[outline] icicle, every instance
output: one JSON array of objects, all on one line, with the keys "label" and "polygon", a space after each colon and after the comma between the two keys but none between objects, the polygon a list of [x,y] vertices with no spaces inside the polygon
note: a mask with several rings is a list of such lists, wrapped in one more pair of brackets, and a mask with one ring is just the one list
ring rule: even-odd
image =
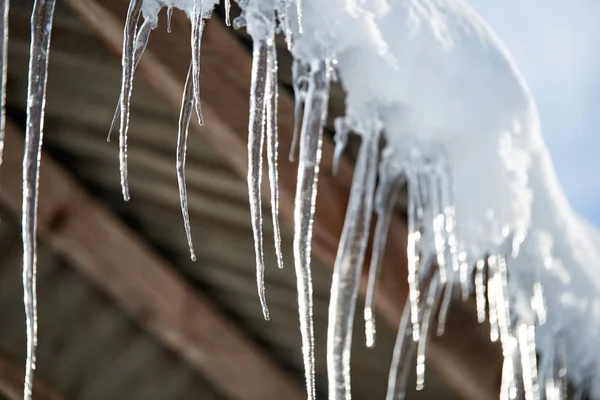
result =
[{"label": "icicle", "polygon": [[177,175],[181,207],[186,235],[192,261],[196,261],[196,256],[194,251],[189,217],[186,182],[185,177],[185,166],[187,147],[187,141],[193,106],[193,93],[192,70],[192,65],[190,64],[185,84],[180,113],[177,146]]},{"label": "icicle", "polygon": [[376,327],[374,309],[374,300],[381,264],[383,260],[388,232],[394,209],[398,199],[400,188],[399,184],[389,178],[383,178],[377,190],[375,205],[378,217],[374,236],[367,290],[365,298],[364,312],[366,343],[368,347],[374,347],[376,338]]},{"label": "icicle", "polygon": [[262,159],[264,139],[265,102],[268,68],[268,61],[269,47],[266,40],[255,40],[253,44],[253,50],[252,73],[250,95],[250,110],[248,144],[248,176],[249,198],[255,246],[257,282],[260,301],[264,318],[269,321],[269,314],[266,302],[264,282],[264,262],[263,245],[261,195],[262,169]]},{"label": "icicle", "polygon": [[327,342],[327,358],[329,389],[329,400],[343,400],[351,398],[351,388],[350,365],[352,333],[356,303],[365,254],[370,228],[370,222],[373,209],[373,198],[377,171],[378,155],[379,131],[374,131],[364,135],[357,161],[343,229],[338,247],[332,280],[329,311]]},{"label": "icicle", "polygon": [[425,361],[429,336],[429,328],[436,311],[442,292],[441,279],[438,273],[434,273],[434,275],[430,282],[425,303],[423,308],[423,312],[421,324],[421,331],[419,337],[417,349],[416,382],[416,389],[421,391],[424,387],[425,379]]},{"label": "icicle", "polygon": [[477,319],[479,323],[483,323],[485,321],[486,307],[486,291],[485,276],[486,264],[485,260],[482,259],[477,261],[475,269],[475,276],[474,281],[475,287],[476,299]]},{"label": "icicle", "polygon": [[268,40],[267,72],[266,83],[267,92],[266,99],[266,122],[267,144],[267,156],[269,175],[271,199],[272,216],[274,232],[275,250],[277,259],[278,267],[283,269],[283,263],[281,245],[281,237],[279,221],[279,195],[278,172],[278,139],[277,116],[278,94],[278,85],[277,76],[278,72],[277,51],[274,38]]},{"label": "icicle", "polygon": [[518,389],[516,380],[517,372],[515,368],[514,358],[518,348],[517,340],[511,336],[507,344],[503,348],[503,354],[504,354],[501,380],[500,395],[500,400],[516,400],[518,397]]},{"label": "icicle", "polygon": [[411,318],[413,338],[416,342],[419,338],[419,316],[420,290],[419,286],[420,276],[420,268],[421,264],[419,250],[420,252],[421,231],[423,210],[421,205],[419,175],[415,173],[408,176],[408,225],[407,248],[408,272],[409,300],[411,307]]},{"label": "icicle", "polygon": [[198,1],[194,1],[192,21],[192,36],[191,40],[192,54],[193,76],[194,98],[196,114],[200,125],[203,125],[203,119],[201,111],[200,88],[200,68],[201,46],[202,36],[205,24],[203,17],[203,12],[204,0],[200,0],[200,9],[198,9]]},{"label": "icicle", "polygon": [[488,257],[485,264],[487,267],[488,274],[487,287],[487,298],[489,314],[490,332],[490,340],[495,343],[499,338],[498,313],[497,303],[498,299],[496,297],[495,278],[498,273],[496,266],[489,263],[490,257]]},{"label": "icicle", "polygon": [[334,138],[335,144],[332,169],[334,175],[337,175],[338,168],[340,159],[347,144],[349,129],[348,125],[346,121],[345,117],[339,117],[334,120],[335,135]]},{"label": "icicle", "polygon": [[492,291],[496,292],[494,296],[495,297],[497,314],[498,327],[501,341],[503,345],[507,343],[512,333],[510,325],[511,321],[510,316],[509,298],[507,284],[507,269],[506,260],[504,255],[499,255],[497,256],[491,256],[487,259],[491,269],[495,271]]},{"label": "icicle", "polygon": [[294,128],[292,142],[290,148],[289,160],[294,163],[295,159],[295,155],[300,131],[299,130],[300,125],[302,122],[302,114],[305,100],[307,95],[305,86],[308,82],[307,75],[307,69],[300,59],[294,59],[292,66],[292,83],[294,91],[294,96],[295,100],[294,107]]},{"label": "icicle", "polygon": [[[562,343],[562,338],[558,338],[556,342],[553,367],[553,372],[551,380],[553,397],[551,397],[547,394],[548,399],[565,400],[567,399],[567,391],[568,387],[567,382],[567,375],[566,362],[563,341]],[[548,393],[548,382],[547,384],[547,391]]]},{"label": "icicle", "polygon": [[127,135],[129,126],[130,110],[130,101],[132,90],[134,66],[134,42],[137,25],[141,14],[143,0],[131,0],[129,6],[124,31],[124,35],[122,57],[122,80],[120,104],[121,112],[119,146],[119,153],[121,182],[123,197],[127,202],[130,198],[129,191],[127,167]]},{"label": "icicle", "polygon": [[319,166],[321,159],[321,152],[323,129],[326,120],[329,95],[329,75],[326,61],[314,60],[312,65],[300,140],[300,151],[294,213],[294,260],[297,282],[298,300],[304,365],[308,400],[315,400],[315,383],[314,339],[311,264],[311,251],[312,231],[316,198]]},{"label": "icicle", "polygon": [[167,33],[169,33],[169,35],[172,31],[172,20],[173,10],[173,6],[168,6],[166,16],[167,14]]},{"label": "icicle", "polygon": [[389,373],[386,400],[404,400],[406,395],[407,384],[412,364],[417,346],[417,342],[412,339],[412,325],[410,322],[411,307],[409,299],[407,297],[401,318],[394,347],[392,361]]},{"label": "icicle", "polygon": [[224,0],[225,16],[225,21],[227,26],[229,26],[231,25],[230,14],[231,4],[231,0]]},{"label": "icicle", "polygon": [[441,180],[434,170],[432,174],[429,184],[433,222],[433,230],[437,264],[440,271],[440,284],[445,285],[448,279],[447,272],[446,248],[445,229],[445,217],[443,213],[442,204],[443,201],[442,194]]},{"label": "icicle", "polygon": [[24,297],[27,331],[27,353],[24,386],[24,400],[30,400],[32,395],[33,376],[36,362],[35,353],[37,345],[37,298],[36,293],[37,247],[37,213],[39,178],[39,171],[43,138],[44,114],[48,68],[48,60],[55,0],[36,0],[33,7],[33,13],[31,19],[31,39],[27,99],[27,121],[23,165],[22,233],[23,245],[23,275]]},{"label": "icicle", "polygon": [[532,324],[522,323],[517,328],[517,335],[519,344],[521,359],[521,366],[525,395],[525,400],[539,400],[540,396],[538,383],[537,364],[536,346],[535,341],[535,328]]},{"label": "icicle", "polygon": [[[133,68],[132,77],[147,46],[151,31],[157,27],[157,19],[147,19],[140,27],[135,36]],[[122,93],[121,93],[112,119],[107,138],[107,141],[110,142],[112,132],[115,130],[121,114],[121,103]]]},{"label": "icicle", "polygon": [[450,306],[454,290],[454,285],[451,279],[443,286],[444,291],[444,295],[442,301],[439,312],[438,317],[437,336],[441,336],[444,334],[446,322]]},{"label": "icicle", "polygon": [[[469,268],[467,262],[467,253],[461,250],[458,255],[459,265],[459,272],[461,292],[461,298],[463,302],[468,300],[469,296]],[[483,313],[485,319],[485,310]]]},{"label": "icicle", "polygon": [[2,35],[0,39],[0,71],[1,75],[0,90],[0,165],[2,165],[4,145],[4,139],[6,119],[5,111],[6,99],[7,71],[8,73],[8,55],[9,19],[9,0],[0,0],[0,34]]}]

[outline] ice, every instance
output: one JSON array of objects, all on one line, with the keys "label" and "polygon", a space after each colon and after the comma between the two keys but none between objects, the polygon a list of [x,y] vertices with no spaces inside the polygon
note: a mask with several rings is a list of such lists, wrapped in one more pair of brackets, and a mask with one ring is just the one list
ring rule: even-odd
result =
[{"label": "ice", "polygon": [[193,84],[192,80],[193,66],[190,64],[185,84],[179,120],[179,124],[177,144],[177,174],[181,208],[184,221],[184,227],[192,261],[196,260],[191,233],[188,207],[186,181],[185,180],[185,167],[189,126],[191,119],[194,99],[193,94]]},{"label": "ice", "polygon": [[170,33],[171,33],[172,20],[173,11],[173,7],[171,6],[170,5],[167,9],[167,32]]},{"label": "ice", "polygon": [[230,14],[231,4],[231,0],[224,0],[225,4],[225,14],[226,12],[225,21],[227,26],[230,26],[231,22],[230,21]]},{"label": "ice", "polygon": [[329,88],[330,82],[328,60],[311,60],[310,65],[310,72],[302,125],[299,141],[299,160],[296,192],[294,206],[294,239],[293,244],[295,269],[297,281],[299,315],[302,340],[302,348],[308,399],[312,400],[316,399],[315,382],[314,334],[313,317],[313,292],[311,270],[311,250],[312,232],[317,191],[319,165],[321,160],[323,129],[327,116],[327,106],[329,98]]},{"label": "ice", "polygon": [[26,364],[23,399],[31,400],[32,394],[33,376],[36,364],[37,330],[37,306],[36,283],[37,261],[37,213],[40,163],[43,138],[44,115],[48,69],[48,59],[54,10],[55,6],[55,0],[35,0],[31,22],[31,38],[27,98],[27,118],[24,153],[23,158],[23,194],[22,217],[23,259],[23,276],[24,298],[27,332],[27,341]]},{"label": "ice", "polygon": [[193,79],[193,89],[196,114],[200,125],[203,125],[203,119],[201,111],[200,90],[200,66],[201,46],[202,36],[205,24],[204,17],[204,0],[194,1],[193,9],[191,17],[192,24],[191,50],[193,71],[192,75]]},{"label": "ice", "polygon": [[[146,49],[151,31],[156,28],[158,21],[154,18],[150,19],[146,18],[136,33],[135,38],[133,68],[133,75],[145,50]],[[121,96],[120,96],[111,124],[107,138],[107,141],[110,142],[111,134],[115,130],[121,114]]]},{"label": "ice", "polygon": [[143,0],[131,0],[129,6],[125,23],[124,34],[122,58],[122,80],[120,102],[120,108],[121,114],[119,134],[119,154],[120,168],[122,192],[124,200],[128,201],[130,199],[127,168],[127,135],[129,126],[130,112],[130,102],[133,85],[133,79],[135,64],[134,58],[136,29],[141,15]]},{"label": "ice", "polygon": [[264,318],[269,320],[269,314],[266,302],[264,282],[264,260],[263,247],[261,193],[264,133],[267,76],[269,47],[267,40],[254,40],[253,52],[252,75],[250,94],[250,110],[248,144],[248,182],[252,227],[254,235],[258,292]]},{"label": "ice", "polygon": [[376,192],[375,203],[375,209],[377,213],[377,225],[376,223],[367,287],[367,291],[365,297],[364,314],[366,343],[368,347],[374,347],[376,338],[376,329],[374,301],[380,270],[384,255],[388,231],[399,195],[402,182],[397,179],[396,174],[386,171],[387,164],[383,161],[380,165],[380,182]]},{"label": "ice", "polygon": [[274,234],[274,244],[279,269],[283,268],[283,259],[281,247],[281,236],[279,222],[279,204],[278,161],[278,130],[277,126],[278,82],[277,78],[278,76],[277,51],[273,36],[267,42],[268,47],[266,79],[266,100],[265,104],[266,122],[267,146],[267,155],[271,200],[271,205]]},{"label": "ice", "polygon": [[8,65],[8,49],[9,27],[9,0],[0,0],[0,34],[2,35],[0,39],[0,104],[0,165],[2,164],[4,145],[4,136],[6,120],[5,110],[6,100],[6,89]]},{"label": "ice", "polygon": [[422,312],[422,318],[417,348],[416,382],[416,389],[421,391],[424,387],[425,381],[425,366],[427,346],[429,338],[429,331],[432,320],[434,317],[440,301],[443,287],[440,275],[439,276],[439,268],[437,273],[434,272],[429,284],[427,291],[427,295]]},{"label": "ice", "polygon": [[404,400],[406,395],[408,380],[417,347],[417,342],[413,340],[412,325],[410,321],[411,307],[410,303],[407,298],[398,329],[396,340],[393,352],[393,356],[389,373],[387,392],[386,396],[386,400]]},{"label": "ice", "polygon": [[377,123],[372,123],[371,128],[362,134],[362,141],[357,161],[345,220],[338,248],[333,274],[329,310],[329,321],[327,339],[327,347],[329,394],[329,400],[343,400],[351,398],[350,359],[351,355],[352,333],[356,303],[367,243],[369,235],[378,162],[379,127]]},{"label": "ice", "polygon": [[537,358],[535,340],[535,326],[522,321],[517,328],[517,334],[520,350],[521,362],[521,366],[525,395],[525,400],[539,400],[540,396],[538,378]]}]

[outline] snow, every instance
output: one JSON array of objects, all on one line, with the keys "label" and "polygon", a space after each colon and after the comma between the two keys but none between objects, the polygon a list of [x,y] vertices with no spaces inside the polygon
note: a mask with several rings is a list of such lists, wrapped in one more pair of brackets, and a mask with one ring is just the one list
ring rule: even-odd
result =
[{"label": "snow", "polygon": [[[239,0],[243,13],[233,25],[246,25],[254,43],[250,107],[248,151],[248,185],[256,254],[257,285],[264,316],[268,319],[264,281],[261,202],[262,156],[265,137],[278,261],[282,267],[278,221],[276,98],[276,61],[274,37],[279,27],[295,60],[293,70],[297,120],[294,135],[300,153],[294,220],[294,265],[296,270],[307,396],[315,399],[314,348],[312,313],[311,242],[324,121],[326,117],[330,80],[339,78],[347,94],[346,115],[336,120],[336,161],[341,154],[350,131],[360,136],[362,141],[334,270],[329,312],[328,351],[329,399],[351,399],[351,359],[352,325],[372,212],[377,211],[376,242],[365,310],[367,345],[374,346],[376,330],[372,307],[393,198],[404,183],[409,190],[408,233],[409,294],[398,333],[388,388],[388,399],[404,399],[409,367],[416,353],[418,389],[425,384],[425,356],[436,310],[440,308],[436,332],[442,334],[452,298],[475,294],[478,320],[491,322],[490,340],[501,342],[504,356],[501,398],[511,398],[522,391],[527,400],[566,395],[566,379],[600,397],[598,362],[594,352],[600,336],[600,279],[594,271],[600,259],[600,233],[578,218],[572,211],[558,183],[541,131],[535,101],[506,49],[493,32],[464,0]],[[185,185],[185,145],[192,107],[202,123],[199,78],[203,23],[219,0],[131,0],[124,34],[122,90],[114,121],[120,116],[120,165],[124,199],[128,199],[127,180],[127,137],[129,105],[135,69],[162,7],[179,8],[187,13],[192,23],[192,59],[180,116],[177,167],[184,225],[193,258]],[[39,153],[42,139],[45,61],[31,64],[30,103],[38,107],[28,109],[27,153],[24,162],[24,281],[28,319],[28,383],[33,372],[35,340],[35,208]],[[32,47],[32,58],[50,39],[49,28]],[[37,14],[54,2],[37,0]],[[378,145],[381,134],[387,142],[380,159]],[[37,29],[51,25],[51,14]],[[469,275],[474,274],[474,288],[469,287]]]}]

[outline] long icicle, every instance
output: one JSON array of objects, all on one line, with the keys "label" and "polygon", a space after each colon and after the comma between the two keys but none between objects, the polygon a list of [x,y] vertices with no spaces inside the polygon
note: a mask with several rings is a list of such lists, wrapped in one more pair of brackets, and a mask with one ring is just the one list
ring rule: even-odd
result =
[{"label": "long icicle", "polygon": [[6,101],[6,90],[8,66],[8,48],[9,26],[9,0],[0,0],[0,75],[1,73],[0,82],[0,165],[2,164],[3,156],[6,119],[5,109]]},{"label": "long icicle", "polygon": [[410,322],[411,306],[409,299],[407,297],[402,314],[393,351],[393,356],[389,373],[386,400],[404,400],[406,396],[407,385],[417,346],[417,342],[412,339],[412,323]]},{"label": "long icicle", "polygon": [[190,256],[193,261],[196,260],[191,233],[190,220],[189,215],[185,174],[185,167],[187,148],[187,142],[189,130],[189,126],[193,110],[193,104],[194,100],[193,96],[192,65],[190,64],[184,88],[179,120],[177,147],[177,162],[176,164],[180,201],[186,236],[190,252]]},{"label": "long icicle", "polygon": [[486,316],[486,285],[485,276],[486,264],[485,260],[481,259],[476,262],[475,271],[474,281],[475,289],[475,296],[477,315],[477,319],[479,323],[484,323]]},{"label": "long icicle", "polygon": [[375,205],[378,217],[374,236],[367,288],[365,299],[364,312],[366,343],[367,347],[374,347],[376,339],[376,325],[374,309],[374,300],[381,266],[385,250],[388,232],[394,209],[399,195],[400,185],[392,179],[386,178],[389,180],[382,180],[379,185],[377,192]]},{"label": "long icicle", "polygon": [[302,341],[302,349],[308,400],[316,399],[315,384],[315,369],[313,311],[311,264],[311,245],[317,189],[319,165],[321,160],[323,128],[326,120],[329,95],[329,73],[328,62],[323,60],[314,60],[312,65],[300,140],[300,150],[294,214],[294,261],[297,284],[299,313]]},{"label": "long icicle", "polygon": [[[198,120],[200,125],[203,125],[203,119],[201,111],[200,88],[200,70],[201,46],[202,36],[205,24],[203,17],[203,12],[204,0],[197,1],[194,1],[193,10],[193,14],[191,18],[192,24],[192,30],[191,47],[193,71],[193,83],[195,108]],[[200,2],[200,7],[198,10],[198,2]]]},{"label": "long icicle", "polygon": [[248,174],[247,178],[249,191],[249,198],[256,259],[256,268],[258,292],[264,318],[269,321],[269,313],[266,302],[264,279],[264,261],[262,219],[261,196],[262,170],[262,160],[264,137],[265,107],[269,48],[267,40],[255,40],[253,46],[252,73],[250,95],[250,107],[248,145]]},{"label": "long icicle", "polygon": [[[421,319],[421,331],[419,337],[417,348],[416,381],[416,390],[423,390],[425,382],[425,362],[429,337],[429,329],[436,312],[441,296],[443,288],[438,267],[438,273],[434,273],[429,285],[427,292],[427,296],[423,308]],[[427,267],[436,269],[434,265]]]},{"label": "long icicle", "polygon": [[407,248],[408,272],[409,298],[411,313],[411,319],[413,340],[417,341],[419,337],[419,316],[420,290],[419,286],[420,274],[420,260],[421,220],[423,210],[421,206],[419,174],[413,173],[408,175],[408,225]]},{"label": "long icicle", "polygon": [[279,269],[283,268],[283,259],[281,245],[281,236],[279,220],[279,200],[278,155],[278,129],[277,125],[278,101],[278,83],[277,78],[278,74],[277,51],[275,42],[273,37],[268,40],[267,78],[266,115],[267,156],[270,186],[272,216],[274,232],[274,244]]},{"label": "long icicle", "polygon": [[[146,19],[138,30],[135,36],[133,70],[133,75],[146,48],[148,43],[151,31],[156,28],[158,22],[156,19],[150,20]],[[112,132],[115,130],[121,114],[121,101],[122,93],[121,93],[112,119],[107,138],[107,141],[110,142]]]},{"label": "long icicle", "polygon": [[134,60],[134,48],[136,29],[141,13],[143,0],[131,0],[129,6],[124,31],[124,35],[122,55],[122,82],[120,103],[121,113],[119,143],[119,152],[121,183],[123,197],[126,201],[130,200],[127,167],[127,135],[129,126],[130,110],[130,102],[133,84]]},{"label": "long icicle", "polygon": [[357,161],[345,219],[336,257],[333,274],[330,299],[328,323],[327,344],[327,363],[330,400],[343,400],[351,398],[351,384],[350,369],[352,333],[356,303],[367,243],[370,230],[370,223],[373,210],[373,199],[377,172],[379,136],[377,131],[364,135]]},{"label": "long icicle", "polygon": [[27,331],[27,353],[23,400],[31,400],[32,394],[33,376],[36,362],[35,353],[37,345],[37,306],[36,283],[37,261],[37,214],[39,179],[39,172],[43,137],[44,115],[48,69],[48,59],[54,10],[55,6],[55,0],[35,0],[31,22],[31,39],[27,99],[27,121],[23,165],[22,233],[23,245],[23,275],[24,297]]},{"label": "long icicle", "polygon": [[517,335],[520,352],[522,377],[525,394],[525,400],[540,400],[540,394],[538,380],[538,373],[536,348],[535,337],[535,325],[522,322],[517,328]]}]

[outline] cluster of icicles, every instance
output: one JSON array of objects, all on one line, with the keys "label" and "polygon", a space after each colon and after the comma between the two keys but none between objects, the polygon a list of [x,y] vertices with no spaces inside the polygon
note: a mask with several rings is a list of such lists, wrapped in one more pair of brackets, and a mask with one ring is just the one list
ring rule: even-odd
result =
[{"label": "cluster of icicles", "polygon": [[[377,219],[364,314],[368,346],[374,346],[376,333],[373,306],[377,280],[390,222],[401,189],[408,186],[408,274],[409,294],[399,327],[388,384],[388,399],[404,399],[410,370],[416,357],[417,389],[424,386],[425,360],[430,329],[437,315],[437,335],[443,334],[448,309],[455,293],[465,300],[474,292],[479,323],[489,319],[491,341],[501,341],[504,359],[500,399],[565,399],[567,387],[564,349],[560,345],[552,355],[545,355],[544,368],[537,368],[535,328],[546,321],[546,310],[541,285],[532,289],[531,307],[537,315],[534,323],[520,321],[512,314],[507,287],[507,264],[519,251],[507,232],[507,246],[491,252],[474,267],[469,266],[455,225],[451,173],[441,154],[429,158],[415,151],[406,155],[402,164],[385,151],[378,154],[382,126],[365,126],[357,162],[343,231],[335,264],[330,300],[327,361],[330,399],[350,399],[350,352],[353,320],[373,211],[377,213]],[[243,13],[233,25],[243,26],[246,22],[254,40],[248,146],[248,184],[256,254],[258,290],[265,319],[269,318],[265,297],[261,204],[262,157],[266,133],[268,168],[278,265],[282,267],[278,214],[277,169],[277,57],[274,37],[277,31],[283,31],[290,48],[294,42],[290,28],[292,14],[296,17],[297,32],[302,32],[302,0],[281,0],[274,5],[258,0],[239,1]],[[333,59],[315,59],[308,63],[295,60],[293,66],[296,118],[293,146],[299,145],[299,164],[295,205],[294,259],[297,278],[300,320],[307,393],[309,399],[316,399],[314,356],[312,287],[310,266],[312,228],[323,131],[327,110],[330,82],[335,76]],[[32,19],[25,154],[23,161],[23,236],[24,252],[23,277],[27,330],[27,357],[24,399],[31,399],[37,337],[36,290],[36,213],[49,47],[55,0],[35,0]],[[131,0],[124,30],[122,88],[111,131],[118,125],[121,178],[124,199],[129,199],[127,171],[127,137],[134,72],[157,21],[156,13],[143,12],[149,2],[158,10],[166,6],[169,19],[176,1]],[[194,258],[186,198],[185,163],[188,127],[194,112],[202,125],[200,101],[200,48],[205,19],[210,17],[215,1],[206,0],[206,9],[203,1],[195,1],[187,11],[192,25],[192,57],[182,99],[177,148],[177,172],[184,223],[192,259]],[[0,0],[2,11],[2,129],[4,125],[4,104],[7,68],[8,0]],[[352,123],[340,117],[336,122],[336,163],[342,152]],[[230,2],[225,0],[226,20],[229,26]]]}]

